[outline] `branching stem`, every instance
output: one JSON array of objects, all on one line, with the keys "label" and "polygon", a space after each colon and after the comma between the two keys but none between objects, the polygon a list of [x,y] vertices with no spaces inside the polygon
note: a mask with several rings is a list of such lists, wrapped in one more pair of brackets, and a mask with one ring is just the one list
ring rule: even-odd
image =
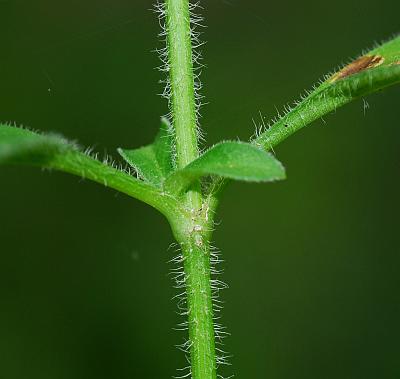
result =
[{"label": "branching stem", "polygon": [[[210,259],[209,242],[210,232],[206,230],[211,222],[204,216],[203,208],[206,204],[203,199],[200,189],[200,181],[187,192],[184,198],[184,203],[190,214],[187,218],[180,220],[174,231],[183,253],[187,302],[187,313],[189,329],[189,340],[191,364],[191,379],[216,379],[215,339],[214,334],[210,268]],[[167,38],[171,95],[173,125],[175,130],[176,158],[177,168],[183,168],[199,156],[194,81],[189,0],[165,0]]]}]

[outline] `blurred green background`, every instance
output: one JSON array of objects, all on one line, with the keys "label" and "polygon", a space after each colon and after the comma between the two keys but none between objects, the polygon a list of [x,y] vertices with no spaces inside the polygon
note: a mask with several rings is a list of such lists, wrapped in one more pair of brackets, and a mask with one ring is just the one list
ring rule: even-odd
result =
[{"label": "blurred green background", "polygon": [[[221,205],[214,243],[223,251],[225,280],[231,288],[221,294],[226,303],[222,321],[231,333],[224,349],[233,354],[232,365],[220,373],[241,378],[319,378],[333,379],[400,378],[400,234],[398,230],[400,179],[400,87],[368,98],[369,109],[365,113],[363,100],[357,101],[290,138],[276,149],[276,155],[287,166],[288,180],[271,185],[231,184]],[[167,222],[153,210],[112,190],[64,174],[43,172],[33,168],[1,167],[0,172],[0,377],[10,379],[90,379],[167,378],[180,374],[176,368],[185,366],[185,358],[173,345],[183,342],[184,334],[172,330],[179,321],[167,261],[173,257],[172,240]],[[161,91],[158,56],[151,51],[163,45],[157,41],[158,23],[150,9],[153,2],[141,0],[32,1],[0,0],[0,121],[11,121],[45,131],[53,130],[115,156],[116,147],[136,147],[150,142],[167,107],[158,95]],[[222,139],[247,138],[254,132],[252,119],[259,121],[259,111],[270,118],[326,73],[376,42],[399,32],[399,1],[269,2],[258,0],[202,1],[206,20],[204,56],[207,67],[202,74],[207,105],[202,109],[202,123],[210,144]]]}]

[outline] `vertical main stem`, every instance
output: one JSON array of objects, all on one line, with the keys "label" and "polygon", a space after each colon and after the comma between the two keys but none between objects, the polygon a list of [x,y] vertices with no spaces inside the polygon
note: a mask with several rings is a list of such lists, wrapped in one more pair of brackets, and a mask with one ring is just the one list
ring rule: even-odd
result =
[{"label": "vertical main stem", "polygon": [[[185,194],[184,202],[191,215],[181,222],[178,240],[183,250],[187,300],[191,367],[191,379],[216,379],[216,372],[215,343],[213,320],[210,267],[210,256],[208,238],[204,230],[207,223],[202,213],[203,200],[199,182]],[[173,124],[175,130],[176,160],[178,169],[183,168],[199,156],[194,81],[189,0],[165,0],[167,39]]]},{"label": "vertical main stem", "polygon": [[172,103],[173,124],[176,132],[176,142],[177,164],[178,168],[182,168],[198,157],[198,145],[196,127],[196,112],[194,82],[190,19],[189,4],[189,0],[166,0],[166,16],[167,40],[169,56],[170,76]]},{"label": "vertical main stem", "polygon": [[200,246],[196,236],[194,240],[189,240],[187,245],[183,245],[184,263],[184,268],[186,276],[186,286],[188,315],[189,335],[191,362],[191,379],[216,379],[215,340],[213,322],[213,315],[210,280],[211,280],[210,269],[210,258],[208,245]]}]

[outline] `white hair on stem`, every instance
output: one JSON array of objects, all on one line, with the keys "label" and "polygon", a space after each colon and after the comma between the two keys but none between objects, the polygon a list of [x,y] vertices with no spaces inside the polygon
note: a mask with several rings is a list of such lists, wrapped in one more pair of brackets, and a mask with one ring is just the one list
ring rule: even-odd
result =
[{"label": "white hair on stem", "polygon": [[[205,66],[202,62],[202,55],[201,48],[205,43],[201,38],[204,18],[198,14],[197,10],[202,8],[199,1],[189,2],[190,28],[190,32],[192,48],[192,58],[194,86],[195,110],[195,114],[196,130],[198,141],[204,142],[204,132],[200,127],[200,122],[201,114],[200,110],[204,104],[204,97],[201,93],[202,85],[200,78],[202,70]],[[156,68],[165,76],[159,81],[164,87],[159,95],[167,100],[169,111],[165,116],[169,121],[172,126],[172,90],[169,76],[170,68],[167,37],[168,33],[168,28],[166,20],[166,6],[164,0],[158,0],[154,6],[154,10],[158,17],[161,30],[159,36],[163,44],[161,48],[155,50],[159,57],[162,64]],[[175,146],[173,146],[173,161],[176,162],[176,153]],[[172,128],[171,132],[174,136],[174,131]]]},{"label": "white hair on stem", "polygon": [[[217,266],[223,262],[219,250],[210,244],[203,247],[209,251],[210,261],[211,289],[213,309],[213,318],[215,341],[216,360],[217,368],[220,366],[231,366],[229,359],[232,357],[223,349],[225,337],[231,336],[226,327],[221,325],[219,321],[221,318],[221,313],[224,303],[220,298],[220,291],[228,288],[227,284],[220,280],[219,278],[224,271]],[[174,283],[174,287],[178,292],[173,296],[172,300],[176,301],[177,307],[177,314],[184,319],[175,326],[174,330],[185,333],[184,338],[182,343],[175,345],[177,349],[183,352],[188,362],[190,363],[190,351],[192,344],[187,334],[189,327],[188,316],[190,312],[188,308],[186,291],[187,275],[184,271],[183,266],[185,257],[179,245],[174,243],[169,250],[173,250],[175,256],[167,262],[172,265],[169,275],[171,276]],[[191,370],[189,366],[179,370],[180,375],[174,376],[174,378],[191,378]],[[221,374],[217,378],[224,378]],[[233,375],[225,378],[233,378]]]},{"label": "white hair on stem", "polygon": [[[175,346],[184,353],[189,365],[183,369],[179,369],[179,375],[174,378],[191,378],[190,351],[192,343],[188,337],[189,324],[188,319],[189,312],[186,293],[188,277],[183,268],[185,257],[178,244],[169,247],[175,251],[175,256],[168,262],[174,266],[170,271],[177,293],[172,299],[177,302],[178,314],[185,319],[174,328],[185,333],[184,342]],[[201,48],[205,42],[201,41],[201,37],[204,19],[197,11],[202,8],[199,1],[189,2],[190,26],[190,32],[192,47],[192,57],[194,88],[196,132],[199,141],[204,141],[204,136],[199,121],[201,117],[200,109],[204,102],[204,98],[201,93],[202,85],[200,78],[203,68]],[[223,262],[218,251],[214,246],[203,246],[210,259],[211,291],[216,351],[216,365],[229,365],[229,355],[223,351],[223,341],[229,334],[226,329],[217,322],[220,318],[220,314],[224,304],[219,298],[221,290],[229,287],[218,278],[224,272],[216,266]],[[162,64],[157,68],[164,76],[159,82],[164,86],[160,95],[167,100],[169,112],[166,117],[171,125],[173,116],[172,107],[172,90],[169,75],[171,67],[169,61],[168,40],[168,26],[166,20],[166,6],[164,0],[157,0],[154,9],[158,16],[161,29],[159,36],[164,46],[156,50]],[[176,147],[173,145],[173,157],[176,161]],[[172,127],[170,133],[175,134]],[[217,378],[224,378],[219,374]]]}]

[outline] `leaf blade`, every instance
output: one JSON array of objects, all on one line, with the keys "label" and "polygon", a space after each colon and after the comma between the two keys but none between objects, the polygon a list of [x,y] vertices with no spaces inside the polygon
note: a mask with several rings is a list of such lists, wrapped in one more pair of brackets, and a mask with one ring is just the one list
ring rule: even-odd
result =
[{"label": "leaf blade", "polygon": [[126,162],[138,172],[139,176],[143,178],[146,181],[156,186],[160,187],[168,175],[172,172],[173,168],[171,154],[172,156],[172,141],[171,126],[166,118],[162,118],[160,130],[152,144],[136,149],[125,149],[119,148],[118,152]]},{"label": "leaf blade", "polygon": [[217,144],[211,148],[194,161],[184,168],[173,173],[167,178],[165,185],[167,189],[180,193],[189,188],[192,184],[203,176],[214,175],[235,180],[254,182],[266,182],[285,179],[285,171],[281,163],[270,154],[248,143],[227,141]]},{"label": "leaf blade", "polygon": [[77,150],[77,147],[73,143],[69,143],[60,136],[53,135],[43,136],[27,129],[13,127],[6,125],[0,125],[0,164],[9,163],[24,163],[24,161],[31,163],[39,162],[46,159],[46,156],[54,154],[68,149],[73,150]]}]

